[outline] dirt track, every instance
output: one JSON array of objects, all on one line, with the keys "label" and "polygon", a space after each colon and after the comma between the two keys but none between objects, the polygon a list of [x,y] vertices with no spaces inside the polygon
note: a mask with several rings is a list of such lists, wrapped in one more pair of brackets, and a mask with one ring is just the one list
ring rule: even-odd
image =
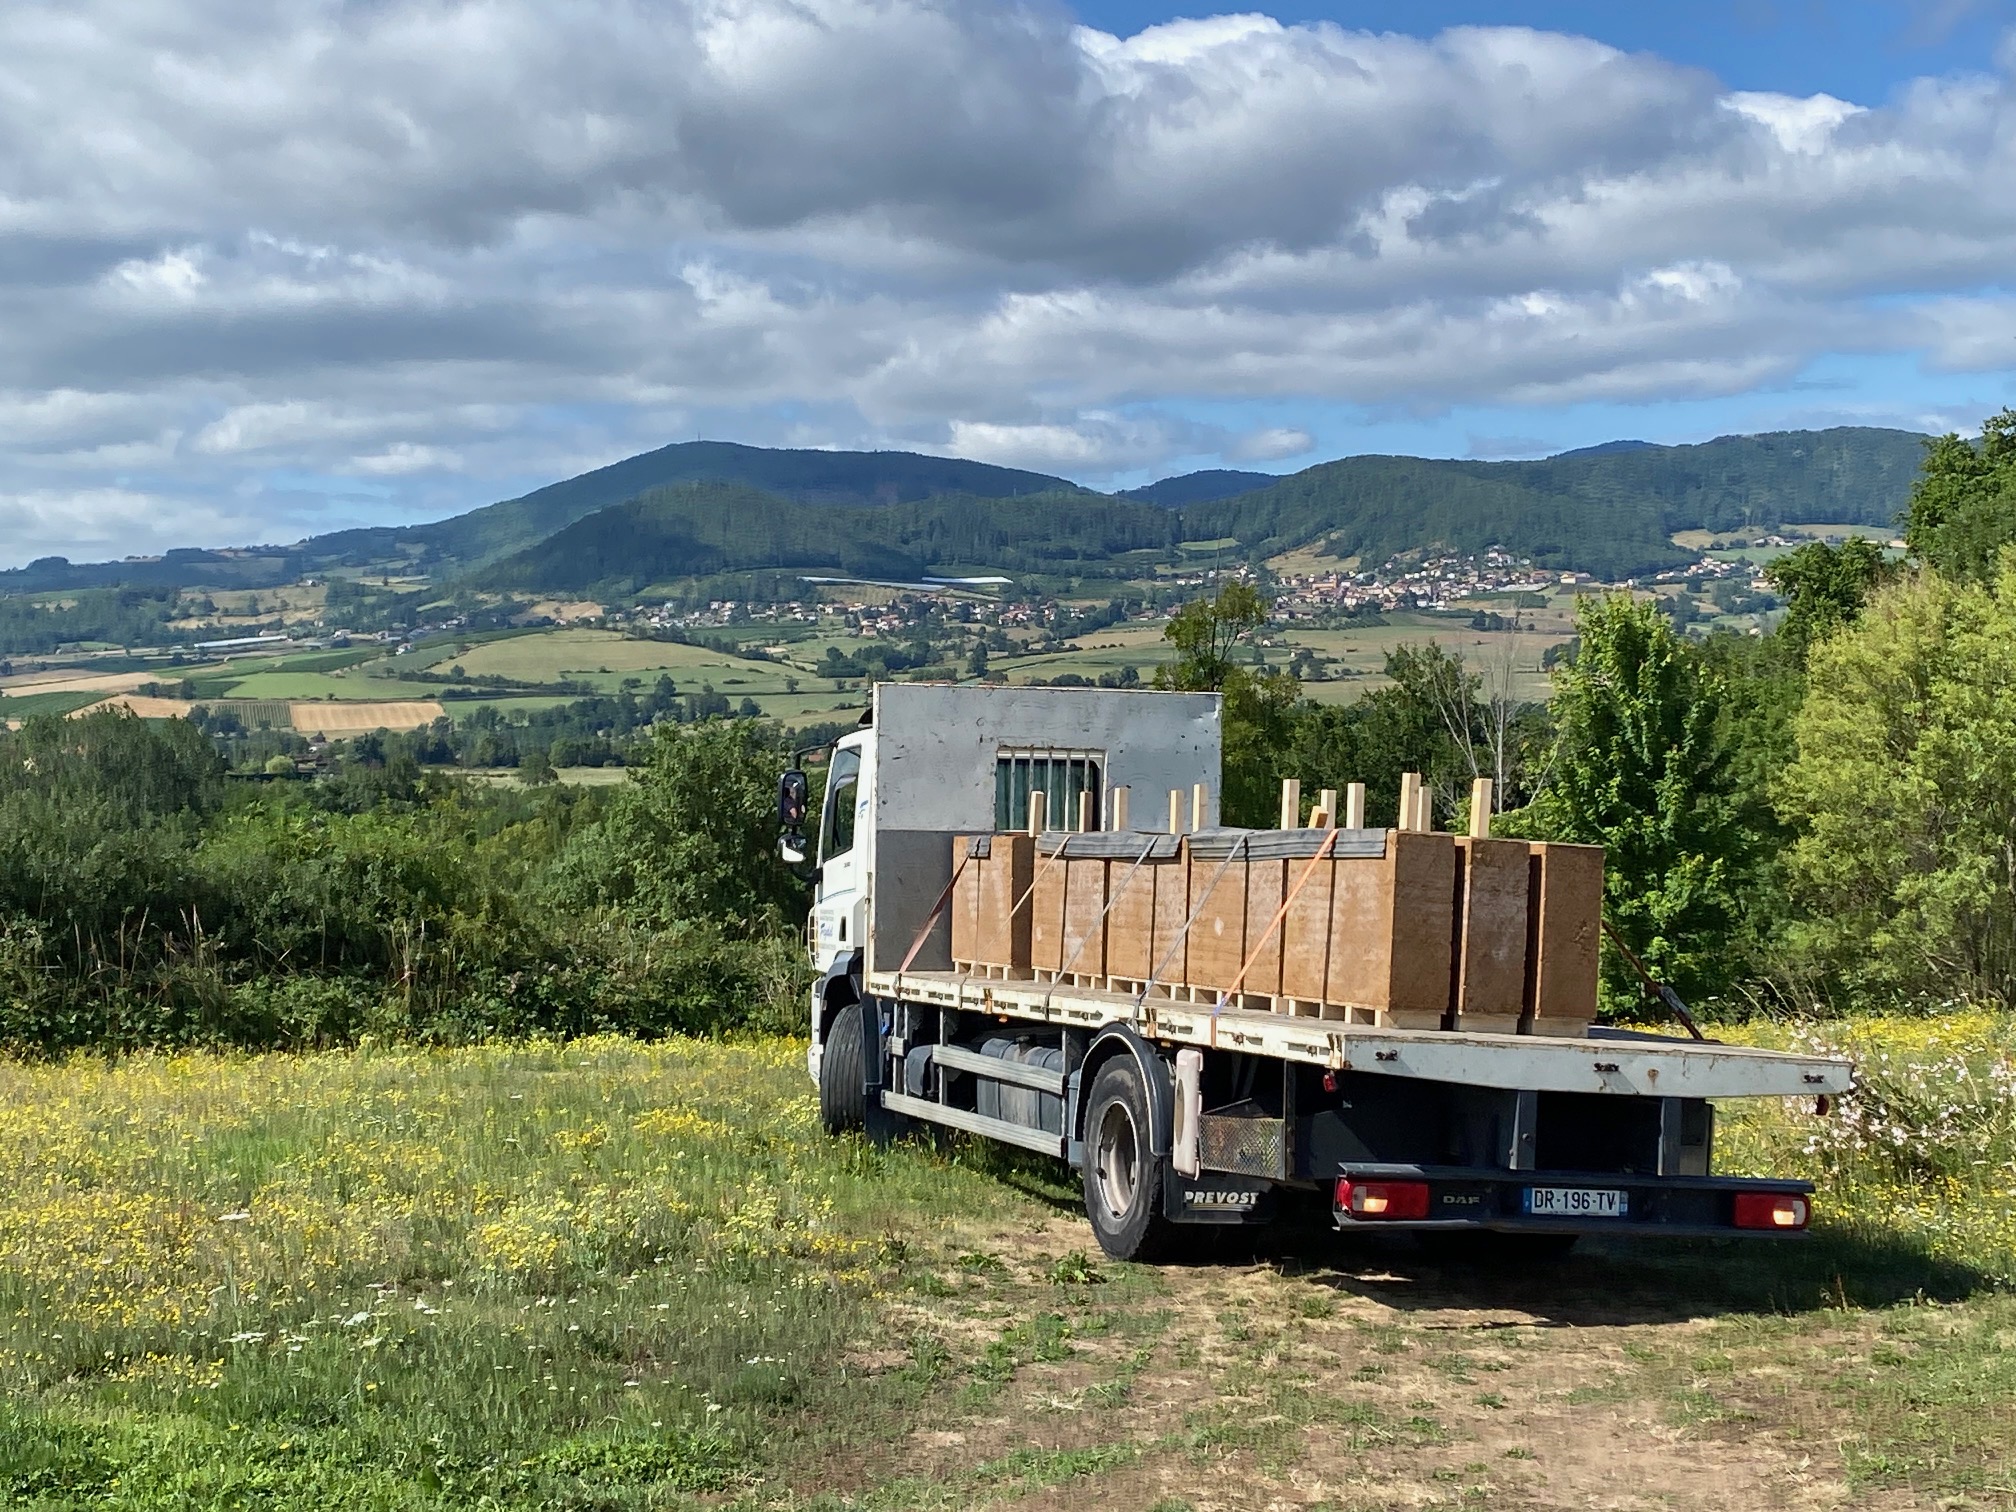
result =
[{"label": "dirt track", "polygon": [[862,1493],[891,1479],[942,1486],[987,1463],[1098,1463],[1096,1470],[1012,1494],[1015,1507],[1213,1512],[1420,1507],[1692,1509],[2008,1506],[1993,1496],[1955,1499],[1892,1484],[1871,1495],[1845,1469],[1883,1403],[1819,1378],[1847,1371],[1856,1389],[1896,1332],[1885,1310],[1791,1312],[1713,1301],[1687,1279],[1691,1267],[1745,1264],[1741,1247],[1654,1270],[1633,1264],[1630,1248],[1530,1265],[1522,1272],[1424,1262],[1406,1245],[1315,1240],[1279,1253],[1158,1269],[1097,1265],[1100,1281],[1058,1284],[1089,1247],[1083,1224],[1061,1215],[1030,1226],[981,1231],[945,1271],[953,1294],[903,1302],[889,1347],[857,1362],[869,1372],[916,1370],[918,1359],[944,1358],[948,1386],[970,1360],[974,1377],[903,1438],[892,1477],[886,1462],[840,1489]]}]

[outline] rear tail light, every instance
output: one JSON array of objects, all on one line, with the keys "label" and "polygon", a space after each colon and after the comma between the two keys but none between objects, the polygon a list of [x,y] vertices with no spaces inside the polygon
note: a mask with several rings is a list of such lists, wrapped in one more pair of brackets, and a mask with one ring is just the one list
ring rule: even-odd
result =
[{"label": "rear tail light", "polygon": [[1401,1220],[1426,1218],[1429,1208],[1429,1185],[1423,1182],[1395,1181],[1356,1181],[1343,1177],[1336,1183],[1336,1209],[1352,1218],[1371,1220]]},{"label": "rear tail light", "polygon": [[1807,1197],[1791,1194],[1755,1193],[1739,1193],[1734,1198],[1733,1225],[1740,1229],[1795,1231],[1805,1229],[1810,1219],[1810,1205]]}]

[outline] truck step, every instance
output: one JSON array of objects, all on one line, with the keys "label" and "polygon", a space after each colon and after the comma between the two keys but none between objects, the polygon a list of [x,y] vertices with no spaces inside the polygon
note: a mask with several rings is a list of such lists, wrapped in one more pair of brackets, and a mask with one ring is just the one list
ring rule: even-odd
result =
[{"label": "truck step", "polygon": [[1048,1155],[1062,1157],[1066,1154],[1066,1142],[1063,1136],[965,1110],[945,1106],[929,1099],[914,1097],[885,1090],[882,1094],[883,1105],[890,1111],[1012,1144]]},{"label": "truck step", "polygon": [[1065,1076],[1063,1072],[1011,1061],[954,1046],[941,1045],[932,1047],[932,1059],[938,1066],[1061,1097],[1065,1089]]}]

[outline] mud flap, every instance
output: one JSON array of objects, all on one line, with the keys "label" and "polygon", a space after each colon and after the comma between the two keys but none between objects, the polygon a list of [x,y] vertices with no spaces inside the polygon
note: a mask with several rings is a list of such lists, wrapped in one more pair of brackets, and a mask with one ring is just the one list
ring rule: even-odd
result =
[{"label": "mud flap", "polygon": [[1275,1215],[1276,1195],[1272,1182],[1220,1172],[1205,1171],[1196,1176],[1183,1176],[1171,1170],[1165,1174],[1163,1189],[1165,1216],[1173,1222],[1192,1224],[1232,1225],[1268,1223]]}]

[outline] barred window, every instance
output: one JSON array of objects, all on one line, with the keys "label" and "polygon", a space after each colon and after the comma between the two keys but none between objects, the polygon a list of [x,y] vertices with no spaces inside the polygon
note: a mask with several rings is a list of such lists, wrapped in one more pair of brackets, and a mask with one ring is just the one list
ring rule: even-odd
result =
[{"label": "barred window", "polygon": [[1080,796],[1090,794],[1090,830],[1103,827],[1103,788],[1104,752],[1077,750],[1019,750],[1003,748],[997,756],[995,806],[996,831],[1018,831],[1027,828],[1031,792],[1045,793],[1046,829],[1076,831],[1080,826]]}]

